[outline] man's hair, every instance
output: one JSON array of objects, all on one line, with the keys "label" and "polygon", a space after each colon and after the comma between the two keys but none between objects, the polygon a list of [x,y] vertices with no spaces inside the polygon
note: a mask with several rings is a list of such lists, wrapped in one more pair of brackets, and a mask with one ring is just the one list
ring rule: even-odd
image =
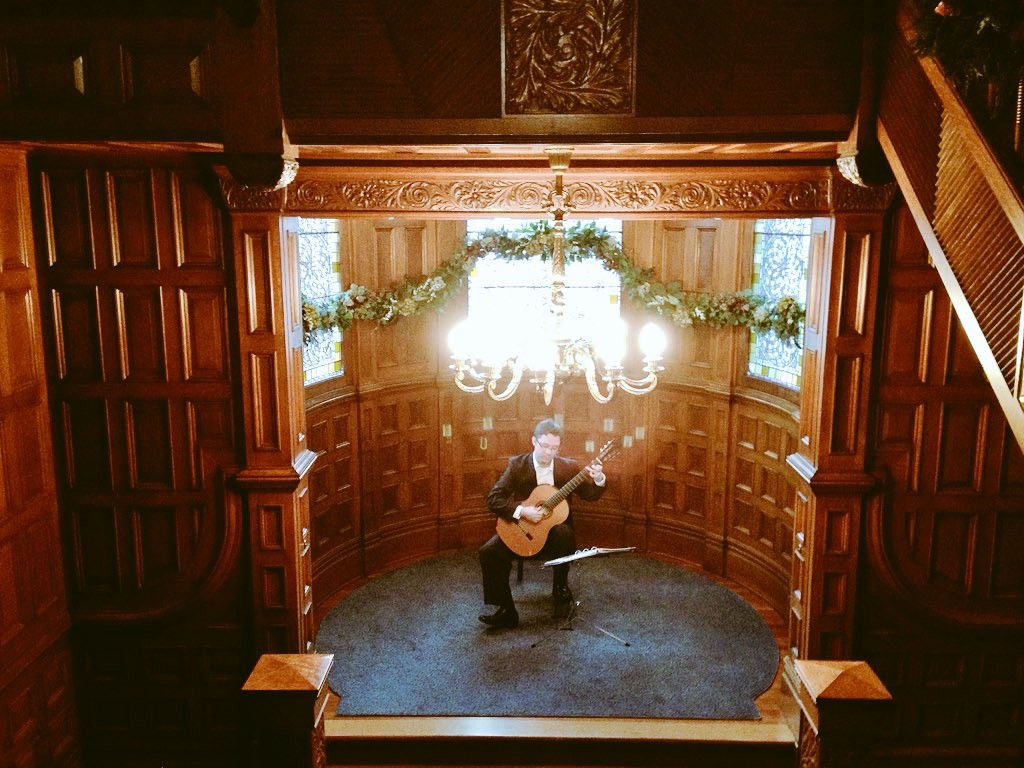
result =
[{"label": "man's hair", "polygon": [[544,435],[549,434],[557,436],[561,436],[562,432],[562,427],[553,419],[548,418],[540,421],[536,425],[533,433],[533,437],[538,439]]}]

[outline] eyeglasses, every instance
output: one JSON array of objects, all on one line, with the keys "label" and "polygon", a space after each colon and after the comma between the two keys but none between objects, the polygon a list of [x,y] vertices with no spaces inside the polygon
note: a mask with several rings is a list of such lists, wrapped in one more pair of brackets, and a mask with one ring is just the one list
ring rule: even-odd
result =
[{"label": "eyeglasses", "polygon": [[541,441],[537,441],[537,446],[553,453],[557,453],[560,449],[560,444],[555,445],[547,444]]}]

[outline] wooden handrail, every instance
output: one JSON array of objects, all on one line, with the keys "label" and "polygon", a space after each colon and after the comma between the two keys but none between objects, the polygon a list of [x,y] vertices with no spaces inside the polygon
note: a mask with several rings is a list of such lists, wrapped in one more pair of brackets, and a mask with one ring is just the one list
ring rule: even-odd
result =
[{"label": "wooden handrail", "polygon": [[878,118],[879,140],[962,325],[976,353],[1018,443],[1024,449],[1024,357],[1024,198],[937,60],[913,55],[905,17],[889,48]]}]

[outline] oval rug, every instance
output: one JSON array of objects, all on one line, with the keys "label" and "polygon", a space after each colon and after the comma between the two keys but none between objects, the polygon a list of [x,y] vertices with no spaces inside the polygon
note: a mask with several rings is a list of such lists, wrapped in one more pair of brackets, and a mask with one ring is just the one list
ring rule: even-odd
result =
[{"label": "oval rug", "polygon": [[426,560],[372,579],[346,597],[326,616],[317,632],[316,652],[335,654],[328,684],[339,697],[338,715],[637,717],[684,719],[760,719],[754,700],[771,685],[778,667],[778,644],[770,628],[751,605],[730,590],[696,573],[632,553],[590,558],[574,563],[569,580],[579,606],[571,622],[551,618],[551,571],[537,561],[525,563],[523,583],[512,582],[521,625],[515,630],[490,630],[477,620],[478,614],[494,610],[483,605],[476,550]]}]

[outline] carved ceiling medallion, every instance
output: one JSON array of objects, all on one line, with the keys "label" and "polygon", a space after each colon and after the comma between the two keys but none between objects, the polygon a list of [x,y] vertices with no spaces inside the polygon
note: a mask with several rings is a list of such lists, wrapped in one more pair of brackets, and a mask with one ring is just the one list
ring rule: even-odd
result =
[{"label": "carved ceiling medallion", "polygon": [[509,115],[554,114],[630,114],[634,111],[633,78],[635,47],[635,0],[505,0],[504,35],[505,71],[505,112]]}]

